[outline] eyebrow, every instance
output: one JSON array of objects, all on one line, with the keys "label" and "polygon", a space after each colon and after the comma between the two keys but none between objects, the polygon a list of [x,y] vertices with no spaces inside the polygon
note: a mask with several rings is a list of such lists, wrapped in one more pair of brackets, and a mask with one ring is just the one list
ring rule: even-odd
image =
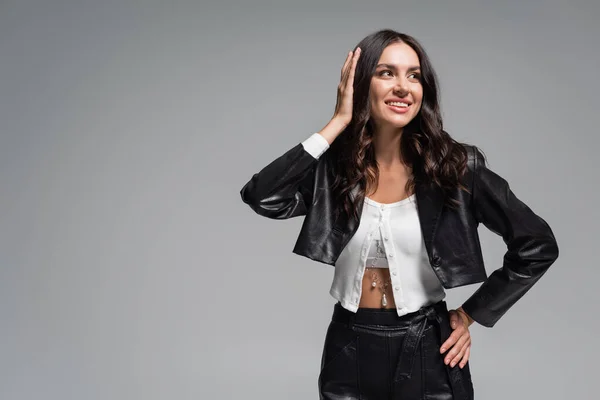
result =
[{"label": "eyebrow", "polygon": [[[393,70],[397,70],[397,69],[394,65],[385,63],[384,63],[376,65],[376,68],[383,67],[389,68]],[[408,68],[408,71],[412,71],[419,70],[420,68],[420,66],[412,66]]]}]

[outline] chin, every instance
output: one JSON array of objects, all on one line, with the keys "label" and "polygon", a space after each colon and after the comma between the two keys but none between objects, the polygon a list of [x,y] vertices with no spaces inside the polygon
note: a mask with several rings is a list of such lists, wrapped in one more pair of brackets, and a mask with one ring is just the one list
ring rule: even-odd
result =
[{"label": "chin", "polygon": [[383,116],[381,115],[376,118],[377,125],[382,126],[386,126],[396,128],[403,128],[407,126],[417,115],[399,115],[395,114],[391,116],[384,112]]},{"label": "chin", "polygon": [[409,118],[403,117],[391,120],[385,120],[384,124],[396,128],[403,128],[407,126],[413,119],[412,117]]}]

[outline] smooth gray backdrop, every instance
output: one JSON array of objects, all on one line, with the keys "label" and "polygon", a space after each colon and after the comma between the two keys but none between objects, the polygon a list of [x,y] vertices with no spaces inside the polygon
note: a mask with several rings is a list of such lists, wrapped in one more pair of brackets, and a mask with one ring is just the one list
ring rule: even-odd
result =
[{"label": "smooth gray backdrop", "polygon": [[[598,352],[598,223],[598,121],[600,9],[596,1],[245,1],[55,1],[2,0],[0,4],[0,394],[2,400],[233,399],[316,399],[321,350],[334,301],[328,293],[334,269],[291,253],[302,219],[275,221],[259,217],[240,201],[239,190],[261,167],[324,126],[333,113],[340,70],[347,53],[365,35],[386,27],[416,35],[430,55],[440,77],[445,128],[457,139],[479,145],[488,155],[490,167],[509,181],[515,193],[552,226],[560,246],[560,258],[530,292],[491,329],[473,324],[471,364],[477,400],[532,399],[591,399],[597,395]],[[500,267],[505,248],[501,238],[480,227],[487,272]],[[447,303],[454,309],[478,287],[473,285],[448,291]]]}]

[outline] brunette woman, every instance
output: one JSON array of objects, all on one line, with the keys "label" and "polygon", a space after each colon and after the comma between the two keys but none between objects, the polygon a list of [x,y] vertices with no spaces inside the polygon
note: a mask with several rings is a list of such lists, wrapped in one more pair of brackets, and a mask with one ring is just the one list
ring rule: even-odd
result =
[{"label": "brunette woman", "polygon": [[[506,180],[488,168],[484,156],[476,146],[455,141],[443,128],[436,75],[424,48],[410,35],[384,29],[365,37],[347,57],[342,69],[335,112],[329,123],[252,176],[241,190],[242,199],[259,215],[276,219],[306,216],[293,251],[298,254],[335,267],[330,293],[337,301],[325,337],[318,384],[320,399],[473,399],[474,393],[469,366],[471,339],[468,327],[475,322],[489,328],[532,287],[558,257],[557,243],[549,225],[514,194]],[[477,231],[479,222],[502,237],[508,248],[501,267],[487,277]],[[480,282],[482,286],[457,309],[448,310],[445,300],[445,289]]]}]

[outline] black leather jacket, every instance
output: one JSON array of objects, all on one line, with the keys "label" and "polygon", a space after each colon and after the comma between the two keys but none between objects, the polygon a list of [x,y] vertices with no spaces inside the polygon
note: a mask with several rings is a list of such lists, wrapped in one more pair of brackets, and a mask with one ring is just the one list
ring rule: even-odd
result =
[{"label": "black leather jacket", "polygon": [[[449,288],[480,282],[485,282],[461,306],[476,322],[491,328],[508,309],[528,291],[558,257],[559,252],[553,232],[546,222],[515,196],[506,180],[486,167],[484,157],[475,147],[466,145],[469,154],[468,171],[464,176],[463,184],[469,188],[471,195],[457,188],[453,196],[461,201],[461,206],[454,210],[444,205],[442,191],[433,185],[417,184],[415,190],[420,224],[431,266],[445,288]],[[306,215],[293,252],[319,262],[334,265],[338,257],[358,227],[360,221],[339,219],[335,221],[333,212],[335,205],[331,190],[332,174],[328,173],[324,155],[316,159],[299,143],[252,176],[240,191],[242,200],[260,215],[274,219],[284,219]],[[493,232],[501,236],[508,247],[501,267],[487,277],[477,229],[480,222]]]}]

